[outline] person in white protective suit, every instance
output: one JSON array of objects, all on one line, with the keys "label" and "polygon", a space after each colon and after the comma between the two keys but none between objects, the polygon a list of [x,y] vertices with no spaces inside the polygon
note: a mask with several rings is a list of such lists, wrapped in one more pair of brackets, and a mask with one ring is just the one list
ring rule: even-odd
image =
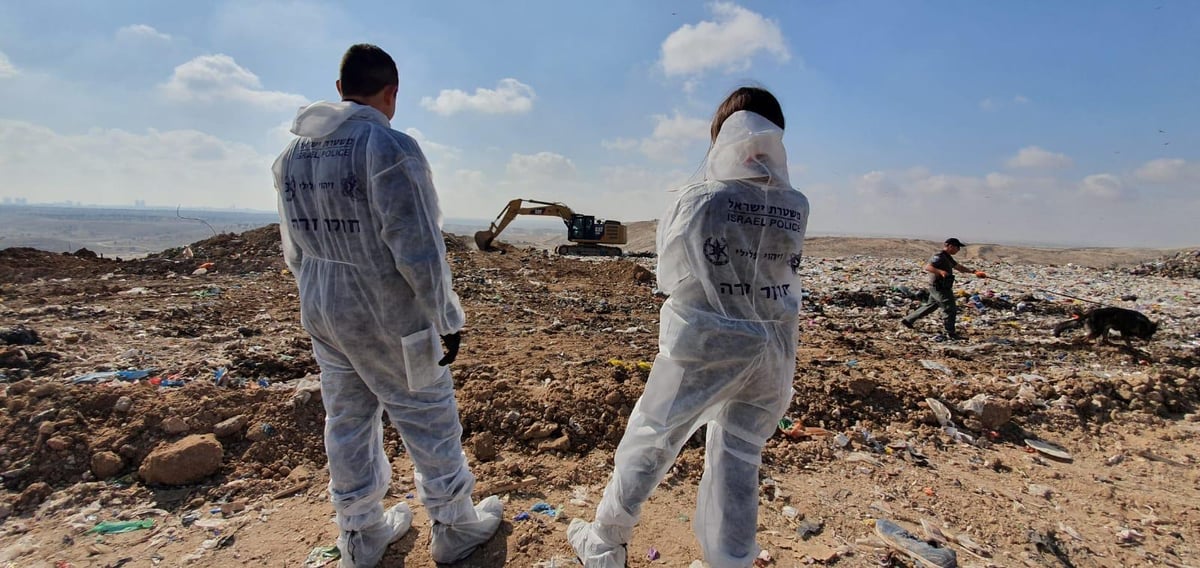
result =
[{"label": "person in white protective suit", "polygon": [[417,492],[434,523],[430,534],[433,560],[451,563],[466,557],[495,533],[502,518],[502,504],[493,496],[474,506],[470,500],[475,483],[461,448],[461,430],[449,366],[457,355],[464,315],[453,287],[440,225],[440,211],[428,163],[414,139],[389,127],[395,111],[398,76],[392,57],[375,45],[353,45],[343,57],[337,86],[342,102],[318,102],[301,109],[291,129],[298,137],[282,153],[273,166],[285,259],[299,286],[302,324],[312,338],[314,354],[321,370],[321,393],[326,412],[325,440],[330,472],[329,490],[340,531],[338,542],[343,566],[368,567],[377,565],[390,543],[405,535],[413,516],[404,501],[385,511],[382,502],[393,476],[383,445],[381,415],[385,411],[398,431],[414,465]]},{"label": "person in white protective suit", "polygon": [[777,99],[764,89],[744,87],[731,94],[719,107],[712,122],[712,141],[703,170],[704,180],[685,187],[658,224],[658,287],[669,296],[661,308],[659,347],[644,393],[633,409],[614,459],[614,471],[591,524],[576,518],[568,528],[568,540],[586,568],[624,568],[627,546],[643,504],[674,463],[683,444],[700,426],[707,425],[705,463],[693,525],[706,562],[713,568],[751,567],[759,551],[756,541],[759,471],[762,449],[791,402],[802,288],[798,274],[809,210],[808,198],[789,186],[786,154],[782,142],[784,118]]}]

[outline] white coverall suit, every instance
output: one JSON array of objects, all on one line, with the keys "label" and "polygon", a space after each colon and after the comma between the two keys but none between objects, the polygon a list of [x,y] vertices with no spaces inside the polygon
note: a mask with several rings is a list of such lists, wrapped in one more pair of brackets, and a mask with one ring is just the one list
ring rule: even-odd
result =
[{"label": "white coverall suit", "polygon": [[706,562],[713,568],[750,567],[759,551],[756,541],[759,469],[762,448],[791,403],[801,292],[798,272],[809,210],[808,198],[788,185],[782,130],[758,114],[741,111],[727,118],[707,159],[704,181],[686,187],[659,223],[658,238],[658,286],[669,295],[661,310],[659,350],[642,398],[636,404],[614,458],[614,472],[592,523],[575,520],[567,536],[586,568],[623,568],[626,549],[642,505],[669,470],[686,440],[702,425],[707,425],[705,466],[693,525]]},{"label": "white coverall suit", "polygon": [[357,535],[364,560],[349,558],[351,565],[373,565],[395,534],[381,536],[382,500],[390,485],[391,469],[383,447],[381,414],[386,410],[414,463],[417,492],[435,523],[432,535],[435,561],[448,562],[466,555],[493,534],[500,521],[500,503],[493,498],[474,508],[470,500],[475,483],[461,448],[461,430],[449,368],[437,365],[443,354],[439,337],[461,330],[465,318],[453,286],[440,225],[440,212],[428,164],[414,139],[390,128],[389,119],[376,109],[352,102],[319,102],[300,110],[291,131],[297,136],[272,167],[279,199],[281,236],[286,262],[299,284],[302,324],[312,338],[315,357],[321,368],[322,397],[326,412],[325,439],[330,471],[329,490],[343,538]]}]

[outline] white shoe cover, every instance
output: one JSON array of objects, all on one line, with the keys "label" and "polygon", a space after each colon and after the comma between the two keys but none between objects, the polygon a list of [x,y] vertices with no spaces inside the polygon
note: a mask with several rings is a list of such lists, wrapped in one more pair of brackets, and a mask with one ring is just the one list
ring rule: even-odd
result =
[{"label": "white shoe cover", "polygon": [[434,523],[431,533],[431,556],[436,563],[453,563],[465,558],[475,551],[477,547],[486,542],[494,535],[501,523],[503,512],[503,503],[495,496],[489,496],[474,507],[476,519],[452,524]]},{"label": "white shoe cover", "polygon": [[591,524],[580,519],[573,519],[568,527],[567,536],[569,542],[585,568],[625,568],[626,564],[627,548],[622,545],[610,545],[595,535],[591,528]]},{"label": "white shoe cover", "polygon": [[356,531],[342,531],[337,545],[341,554],[340,568],[374,568],[381,560],[390,544],[401,538],[411,527],[413,515],[407,503],[400,502],[384,512],[382,520],[372,526]]}]

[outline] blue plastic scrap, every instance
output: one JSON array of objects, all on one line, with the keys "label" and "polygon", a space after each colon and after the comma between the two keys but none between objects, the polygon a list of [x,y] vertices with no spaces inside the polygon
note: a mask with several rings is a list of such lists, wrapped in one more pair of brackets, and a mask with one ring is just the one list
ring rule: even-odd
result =
[{"label": "blue plastic scrap", "polygon": [[522,521],[527,520],[531,517],[530,516],[528,512],[520,512],[514,517],[514,521]]},{"label": "blue plastic scrap", "polygon": [[146,370],[124,370],[116,372],[117,378],[124,381],[136,381],[148,377],[153,371],[151,368]]},{"label": "blue plastic scrap", "polygon": [[539,502],[534,505],[529,509],[533,512],[540,513],[553,517],[557,517],[559,511],[552,506],[544,502]]}]

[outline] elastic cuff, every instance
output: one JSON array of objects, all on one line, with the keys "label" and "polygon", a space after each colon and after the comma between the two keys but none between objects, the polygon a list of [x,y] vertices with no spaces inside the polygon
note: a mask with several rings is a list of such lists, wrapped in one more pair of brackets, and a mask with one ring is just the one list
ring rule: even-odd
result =
[{"label": "elastic cuff", "polygon": [[428,511],[431,519],[438,523],[450,525],[472,522],[478,520],[478,516],[470,497],[466,496],[442,505],[428,506]]}]

